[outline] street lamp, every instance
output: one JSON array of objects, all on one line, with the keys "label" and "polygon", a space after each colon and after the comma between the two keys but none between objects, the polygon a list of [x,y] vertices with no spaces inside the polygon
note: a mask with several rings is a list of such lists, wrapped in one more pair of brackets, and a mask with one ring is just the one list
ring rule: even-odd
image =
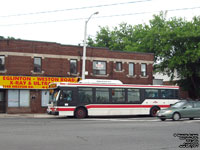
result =
[{"label": "street lamp", "polygon": [[84,36],[83,51],[82,66],[82,80],[85,79],[85,75],[86,61],[86,43],[87,29],[87,24],[93,15],[96,15],[100,12],[96,12],[91,15],[90,16],[85,22],[85,27]]}]

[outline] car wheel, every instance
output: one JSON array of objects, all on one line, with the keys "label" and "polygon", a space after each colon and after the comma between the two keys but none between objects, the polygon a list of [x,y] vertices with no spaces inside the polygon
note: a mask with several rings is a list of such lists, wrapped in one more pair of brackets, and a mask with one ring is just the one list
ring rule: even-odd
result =
[{"label": "car wheel", "polygon": [[160,118],[161,121],[165,121],[167,119],[163,118]]},{"label": "car wheel", "polygon": [[177,121],[181,119],[181,118],[180,114],[176,112],[177,113],[174,113],[172,117],[173,121]]},{"label": "car wheel", "polygon": [[79,108],[77,108],[74,114],[75,117],[81,119],[81,118],[85,118],[87,116],[87,112],[85,108],[81,107]]},{"label": "car wheel", "polygon": [[190,118],[188,119],[193,120],[195,118]]}]

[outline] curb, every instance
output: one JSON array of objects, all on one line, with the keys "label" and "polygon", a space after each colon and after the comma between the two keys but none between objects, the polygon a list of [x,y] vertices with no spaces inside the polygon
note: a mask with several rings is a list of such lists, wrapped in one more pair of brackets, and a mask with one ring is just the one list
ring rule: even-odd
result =
[{"label": "curb", "polygon": [[0,114],[0,118],[57,118],[57,116],[45,114]]}]

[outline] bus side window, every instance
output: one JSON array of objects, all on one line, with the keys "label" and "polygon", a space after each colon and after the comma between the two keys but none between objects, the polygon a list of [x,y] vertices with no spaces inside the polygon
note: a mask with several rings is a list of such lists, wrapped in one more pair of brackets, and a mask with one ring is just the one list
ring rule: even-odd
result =
[{"label": "bus side window", "polygon": [[107,88],[96,88],[96,102],[99,103],[109,103],[109,89]]},{"label": "bus side window", "polygon": [[161,90],[161,98],[174,98],[174,95],[173,90],[167,89],[163,89],[165,90]]},{"label": "bus side window", "polygon": [[93,101],[92,102],[93,97],[92,88],[79,88],[78,91],[79,99],[81,103],[92,103]]},{"label": "bus side window", "polygon": [[128,95],[127,93],[128,97],[128,103],[135,103],[140,102],[140,93],[139,89],[128,89]]},{"label": "bus side window", "polygon": [[112,91],[112,103],[125,103],[125,89],[121,88],[113,88]]},{"label": "bus side window", "polygon": [[158,98],[158,90],[156,89],[146,89],[145,92],[145,98]]}]

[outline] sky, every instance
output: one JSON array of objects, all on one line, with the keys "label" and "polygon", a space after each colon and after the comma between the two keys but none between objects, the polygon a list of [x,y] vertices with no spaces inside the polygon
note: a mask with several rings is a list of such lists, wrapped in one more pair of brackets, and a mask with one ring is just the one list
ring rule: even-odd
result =
[{"label": "sky", "polygon": [[0,0],[0,36],[17,38],[25,40],[52,42],[69,45],[83,45],[85,25],[85,21],[95,12],[100,12],[96,15],[93,15],[87,24],[87,36],[95,37],[96,33],[100,30],[100,26],[103,27],[107,26],[111,29],[117,26],[121,23],[125,23],[133,25],[148,23],[150,19],[152,19],[154,14],[159,14],[159,12],[168,10],[167,18],[176,17],[182,17],[189,21],[195,16],[200,16],[200,0]]}]

